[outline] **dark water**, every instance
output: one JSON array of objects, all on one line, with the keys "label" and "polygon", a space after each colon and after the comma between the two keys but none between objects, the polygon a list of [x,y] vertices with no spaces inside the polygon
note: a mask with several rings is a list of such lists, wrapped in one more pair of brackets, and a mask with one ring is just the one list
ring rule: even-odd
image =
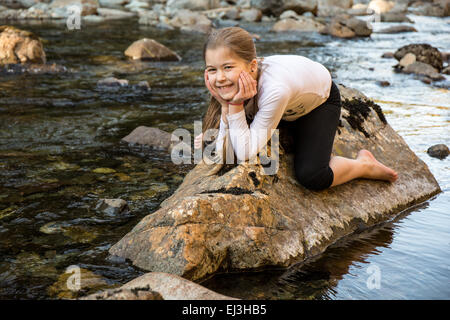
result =
[{"label": "dark water", "polygon": [[[102,279],[102,287],[118,286],[143,273],[123,261],[110,259],[106,251],[143,217],[157,209],[160,202],[174,192],[189,168],[172,165],[169,155],[155,150],[129,149],[118,141],[139,125],[156,127],[169,132],[181,127],[193,131],[193,120],[200,120],[206,108],[207,92],[203,85],[201,50],[204,36],[139,26],[136,22],[121,22],[98,25],[83,25],[81,30],[69,31],[59,24],[25,24],[17,26],[36,32],[44,41],[48,61],[66,66],[72,71],[68,74],[11,76],[0,79],[0,298],[37,299],[63,297],[54,284],[64,276],[67,267],[75,265],[92,272]],[[424,84],[413,77],[392,73],[393,60],[380,58],[382,54],[413,42],[427,42],[443,51],[450,51],[450,19],[411,16],[419,33],[390,35],[373,34],[371,39],[341,40],[315,34],[294,34],[278,35],[267,32],[268,25],[247,25],[248,29],[263,36],[257,44],[259,56],[282,53],[300,54],[322,63],[332,72],[337,82],[359,89],[381,105],[391,126],[403,137],[414,152],[427,164],[444,191],[432,199],[404,212],[392,221],[339,242],[315,260],[289,269],[254,273],[218,275],[202,284],[221,293],[241,298],[264,299],[450,299],[449,279],[450,245],[450,180],[449,161],[429,157],[426,152],[427,147],[439,143],[450,145],[450,94],[448,90]],[[123,51],[134,41],[144,37],[153,38],[174,50],[184,59],[180,62],[153,63],[132,62],[124,58]],[[98,198],[120,198],[128,202],[130,211],[116,216],[109,216],[94,209]],[[95,85],[98,80],[110,76],[127,79],[132,86],[113,90],[101,90]],[[151,91],[132,88],[141,80],[149,81]],[[391,87],[379,87],[377,80],[390,81]],[[395,24],[374,24],[375,29]],[[379,281],[371,283],[375,275]]]}]

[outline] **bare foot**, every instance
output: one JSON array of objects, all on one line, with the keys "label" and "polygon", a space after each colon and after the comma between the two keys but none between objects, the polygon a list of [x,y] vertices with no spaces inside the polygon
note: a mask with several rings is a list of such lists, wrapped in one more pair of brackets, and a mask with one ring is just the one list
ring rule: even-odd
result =
[{"label": "bare foot", "polygon": [[394,182],[398,179],[398,174],[393,170],[376,160],[372,153],[369,151],[364,149],[359,151],[356,160],[359,160],[368,164],[368,169],[367,173],[362,177],[370,179],[382,180]]}]

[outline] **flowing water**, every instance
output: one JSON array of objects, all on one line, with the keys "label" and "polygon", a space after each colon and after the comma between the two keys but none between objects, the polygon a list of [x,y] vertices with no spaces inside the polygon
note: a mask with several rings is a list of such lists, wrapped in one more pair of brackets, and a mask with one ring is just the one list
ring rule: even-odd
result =
[{"label": "flowing water", "polygon": [[[66,66],[71,72],[54,75],[13,75],[0,77],[0,299],[39,299],[65,297],[57,283],[64,285],[66,267],[76,265],[98,275],[101,288],[118,286],[144,273],[124,261],[109,257],[107,250],[129,231],[141,218],[157,209],[160,202],[174,192],[189,168],[174,165],[167,153],[143,148],[128,148],[119,140],[141,124],[171,132],[177,128],[186,128],[193,134],[193,121],[201,119],[206,107],[207,92],[202,79],[202,44],[205,36],[139,26],[136,21],[120,21],[96,25],[82,25],[81,30],[68,31],[63,24],[48,23],[16,24],[21,28],[33,31],[43,39],[48,62]],[[450,92],[439,84],[427,85],[413,76],[392,73],[395,60],[380,58],[383,53],[411,43],[428,43],[446,52],[450,51],[450,19],[411,16],[419,33],[373,34],[370,39],[342,40],[314,33],[281,35],[270,33],[268,24],[244,25],[249,31],[262,35],[256,46],[260,56],[275,54],[300,54],[322,63],[332,72],[335,81],[360,90],[380,104],[390,125],[404,138],[412,150],[427,164],[439,183],[443,192],[433,198],[406,211],[387,223],[346,238],[332,246],[320,257],[289,269],[250,273],[217,275],[201,284],[221,293],[249,299],[450,299],[450,238],[450,178],[449,161],[428,157],[426,148],[439,143],[450,145]],[[135,62],[125,59],[123,53],[130,43],[144,37],[153,38],[177,52],[183,59],[179,62]],[[113,216],[94,210],[99,198],[122,198],[128,202],[130,211]],[[97,81],[109,76],[130,80],[130,86],[107,90],[97,87]],[[140,89],[134,85],[143,80],[148,81],[152,90]],[[395,23],[374,23],[374,31]],[[390,81],[390,87],[380,87],[379,80]]]}]

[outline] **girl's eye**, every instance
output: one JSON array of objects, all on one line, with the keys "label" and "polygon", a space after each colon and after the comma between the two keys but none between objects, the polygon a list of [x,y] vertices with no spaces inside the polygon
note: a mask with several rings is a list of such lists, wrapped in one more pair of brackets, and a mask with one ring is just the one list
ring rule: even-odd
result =
[{"label": "girl's eye", "polygon": [[208,69],[207,72],[210,73],[215,72],[215,69]]},{"label": "girl's eye", "polygon": [[225,69],[232,69],[232,66],[226,66]]}]

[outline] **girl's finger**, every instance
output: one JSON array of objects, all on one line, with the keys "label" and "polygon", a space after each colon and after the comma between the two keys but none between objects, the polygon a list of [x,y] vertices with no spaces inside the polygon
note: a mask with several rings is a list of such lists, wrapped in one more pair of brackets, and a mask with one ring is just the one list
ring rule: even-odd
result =
[{"label": "girl's finger", "polygon": [[248,83],[246,78],[244,72],[241,72],[240,77],[241,81],[242,79],[243,87],[243,96],[246,97],[248,93],[249,89],[248,87]]}]

